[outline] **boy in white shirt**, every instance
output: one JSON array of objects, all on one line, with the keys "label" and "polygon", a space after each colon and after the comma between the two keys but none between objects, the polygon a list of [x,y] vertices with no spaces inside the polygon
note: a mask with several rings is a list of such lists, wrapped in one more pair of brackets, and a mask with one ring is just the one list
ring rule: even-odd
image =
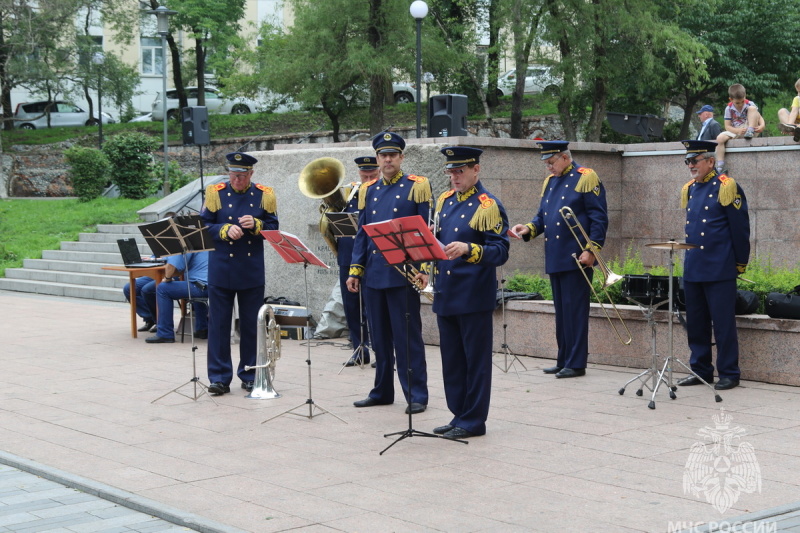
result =
[{"label": "boy in white shirt", "polygon": [[731,102],[725,107],[724,118],[725,130],[717,136],[716,161],[716,167],[719,173],[724,172],[725,145],[728,140],[738,138],[751,139],[754,135],[763,131],[765,126],[763,118],[760,114],[755,103],[746,99],[746,89],[740,84],[735,84],[730,86],[728,91]]}]

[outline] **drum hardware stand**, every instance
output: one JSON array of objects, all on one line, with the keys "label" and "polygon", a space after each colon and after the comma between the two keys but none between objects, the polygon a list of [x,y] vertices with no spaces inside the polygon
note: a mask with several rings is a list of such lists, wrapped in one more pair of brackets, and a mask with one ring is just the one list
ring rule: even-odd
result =
[{"label": "drum hardware stand", "polygon": [[[664,364],[654,388],[650,403],[647,405],[651,409],[655,409],[655,396],[662,381],[671,389],[671,397],[678,388],[673,382],[673,362],[677,363],[711,390],[717,403],[722,402],[722,398],[711,385],[704,380],[682,361],[673,355],[673,317],[676,313],[676,304],[674,301],[674,275],[674,250],[679,249],[689,249],[696,248],[697,245],[686,243],[679,243],[670,238],[670,241],[663,243],[646,244],[646,246],[657,249],[665,249],[669,250],[668,262],[669,272],[669,287],[668,299],[669,305],[668,338],[668,354],[665,359]],[[665,372],[668,377],[664,380]]]},{"label": "drum hardware stand", "polygon": [[503,342],[501,346],[501,352],[503,356],[502,366],[493,360],[493,364],[506,373],[513,367],[519,378],[519,372],[514,363],[519,363],[526,372],[527,368],[511,350],[507,342],[507,329],[508,325],[506,320],[505,287],[506,280],[503,275],[503,269],[501,266],[500,271],[501,310],[503,325]]},{"label": "drum hardware stand", "polygon": [[[213,250],[210,237],[198,215],[174,217],[139,227],[154,255],[159,257],[164,256],[182,254],[184,261],[184,276],[186,281],[188,303],[192,303],[191,283],[186,255],[191,252],[200,252]],[[201,382],[196,369],[196,352],[198,348],[195,343],[194,330],[194,308],[192,308],[191,329],[192,355],[193,370],[191,379],[152,401],[154,403],[172,393],[178,394],[194,401],[205,395],[216,405],[219,405],[208,392],[208,386]],[[193,394],[189,395],[181,390],[189,384],[193,385]]]},{"label": "drum hardware stand", "polygon": [[[306,299],[306,332],[310,331],[311,323],[311,315],[309,309],[309,295],[307,275],[307,268],[310,263],[326,268],[330,268],[312,253],[297,237],[278,230],[268,230],[261,233],[287,263],[302,263],[304,270],[305,293]],[[261,422],[263,424],[285,414],[289,414],[304,417],[311,419],[315,416],[323,414],[329,414],[341,421],[347,423],[346,421],[315,403],[312,396],[311,351],[310,339],[306,339],[307,353],[306,361],[308,372],[308,397],[306,401],[295,407],[278,414]],[[308,407],[308,415],[293,412],[307,405]],[[314,413],[315,409],[319,412]]]}]

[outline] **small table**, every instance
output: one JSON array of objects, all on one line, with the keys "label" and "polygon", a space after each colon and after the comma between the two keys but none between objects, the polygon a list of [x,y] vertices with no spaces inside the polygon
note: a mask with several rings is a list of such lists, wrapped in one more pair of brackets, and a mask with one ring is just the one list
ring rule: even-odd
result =
[{"label": "small table", "polygon": [[163,280],[166,265],[156,265],[149,267],[130,268],[120,265],[101,267],[104,270],[128,272],[129,276],[130,290],[131,333],[133,338],[137,338],[136,303],[136,290],[135,279],[139,277],[149,277],[155,280],[156,285]]}]

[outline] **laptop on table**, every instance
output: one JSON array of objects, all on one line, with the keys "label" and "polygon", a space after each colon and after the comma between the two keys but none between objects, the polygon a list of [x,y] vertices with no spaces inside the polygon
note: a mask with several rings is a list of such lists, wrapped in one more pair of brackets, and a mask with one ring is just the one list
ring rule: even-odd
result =
[{"label": "laptop on table", "polygon": [[155,259],[143,260],[140,254],[135,238],[127,238],[123,239],[118,239],[117,241],[123,261],[125,267],[132,268],[150,268],[156,266],[164,265],[166,261]]}]

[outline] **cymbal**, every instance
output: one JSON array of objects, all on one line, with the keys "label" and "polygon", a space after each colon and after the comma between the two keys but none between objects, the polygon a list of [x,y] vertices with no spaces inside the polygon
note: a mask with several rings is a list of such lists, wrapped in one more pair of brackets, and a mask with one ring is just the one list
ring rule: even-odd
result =
[{"label": "cymbal", "polygon": [[663,249],[672,250],[697,248],[699,246],[694,244],[688,243],[682,243],[674,241],[666,241],[668,242],[646,244],[645,246],[656,249]]}]

